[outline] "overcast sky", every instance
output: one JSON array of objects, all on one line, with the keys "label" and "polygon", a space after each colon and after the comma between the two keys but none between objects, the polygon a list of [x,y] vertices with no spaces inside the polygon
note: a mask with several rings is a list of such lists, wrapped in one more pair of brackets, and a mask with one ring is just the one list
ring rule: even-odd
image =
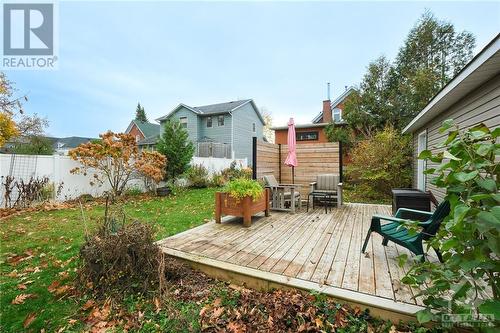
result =
[{"label": "overcast sky", "polygon": [[332,84],[332,99],[343,91],[345,86],[359,84],[368,63],[382,54],[393,59],[408,32],[427,7],[439,18],[452,22],[458,31],[467,30],[477,37],[476,53],[500,31],[500,2],[476,2],[243,2],[205,2],[201,3],[139,2],[59,2],[59,69],[55,71],[7,71],[8,77],[15,82],[19,93],[28,93],[29,100],[25,105],[26,111],[46,116],[50,122],[49,134],[56,136],[96,136],[105,130],[124,131],[132,118],[138,101],[144,106],[150,121],[164,115],[180,103],[195,106],[248,98],[253,98],[259,107],[264,107],[273,114],[274,125],[284,125],[289,117],[295,117],[297,123],[309,122],[321,110],[322,100],[326,98],[326,81]]}]

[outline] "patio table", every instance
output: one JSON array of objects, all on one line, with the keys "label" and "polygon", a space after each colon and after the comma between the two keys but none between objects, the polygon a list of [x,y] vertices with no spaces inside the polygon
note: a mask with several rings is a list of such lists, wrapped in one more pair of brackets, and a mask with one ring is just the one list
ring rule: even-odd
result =
[{"label": "patio table", "polygon": [[334,203],[334,200],[337,196],[331,193],[313,191],[309,193],[307,201],[307,210],[308,212],[310,198],[312,195],[312,200],[313,210],[314,208],[314,201],[316,198],[323,199],[322,201],[323,201],[325,209],[325,213],[328,213],[327,208],[328,210],[328,203],[331,203],[330,210]]}]

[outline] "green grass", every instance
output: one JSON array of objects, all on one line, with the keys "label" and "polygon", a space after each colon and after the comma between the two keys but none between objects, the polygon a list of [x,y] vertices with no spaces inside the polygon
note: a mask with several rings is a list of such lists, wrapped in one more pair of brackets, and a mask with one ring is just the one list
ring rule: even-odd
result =
[{"label": "green grass", "polygon": [[[85,300],[64,296],[58,297],[48,291],[48,286],[54,281],[61,281],[61,285],[70,282],[75,275],[76,257],[83,241],[86,227],[82,220],[80,209],[76,207],[57,211],[25,213],[0,221],[0,305],[1,311],[0,332],[24,332],[23,322],[30,313],[35,313],[36,318],[28,327],[28,331],[39,332],[43,327],[46,332],[51,332],[62,326],[69,325],[67,321],[76,315]],[[157,240],[183,231],[201,224],[213,216],[214,195],[215,189],[194,189],[182,192],[175,196],[145,200],[138,197],[127,199],[123,208],[130,218],[153,223],[157,226]],[[94,228],[97,220],[103,216],[103,205],[94,205],[83,209],[87,222],[87,228]],[[33,256],[14,265],[7,259],[16,255],[22,255],[29,251]],[[20,294],[34,294],[34,298],[26,299],[23,304],[11,304],[12,300]],[[82,324],[74,323],[66,331],[80,331]],[[190,314],[192,305],[183,303],[180,308]],[[18,289],[19,284],[26,284],[27,290]],[[17,270],[18,277],[7,276]],[[64,274],[69,275],[64,280]],[[32,272],[37,267],[38,271]]]}]

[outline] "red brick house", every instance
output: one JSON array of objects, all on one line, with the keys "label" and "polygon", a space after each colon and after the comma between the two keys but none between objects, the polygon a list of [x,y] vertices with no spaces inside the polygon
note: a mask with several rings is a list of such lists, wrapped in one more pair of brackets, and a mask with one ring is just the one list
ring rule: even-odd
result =
[{"label": "red brick house", "polygon": [[[338,97],[333,101],[327,100],[323,101],[323,107],[321,112],[313,119],[311,123],[303,124],[296,124],[296,144],[319,143],[328,142],[324,129],[329,123],[334,122],[337,124],[343,124],[342,114],[344,107],[344,102],[351,93],[355,91],[353,87],[349,87]],[[288,126],[272,127],[275,132],[275,144],[286,144],[287,142]]]},{"label": "red brick house", "polygon": [[154,137],[158,137],[160,133],[160,125],[147,122],[144,122],[133,119],[125,131],[125,133],[133,135],[136,139],[137,143],[145,139]]}]

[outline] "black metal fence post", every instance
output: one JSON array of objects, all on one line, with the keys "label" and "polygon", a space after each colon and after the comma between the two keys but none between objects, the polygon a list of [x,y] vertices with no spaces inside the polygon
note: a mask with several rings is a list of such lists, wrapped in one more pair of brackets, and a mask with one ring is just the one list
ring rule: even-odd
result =
[{"label": "black metal fence post", "polygon": [[343,142],[339,141],[339,172],[340,182],[344,181],[343,180],[343,148],[342,143]]},{"label": "black metal fence post", "polygon": [[257,137],[253,137],[252,140],[252,163],[252,179],[256,180],[257,178]]}]

